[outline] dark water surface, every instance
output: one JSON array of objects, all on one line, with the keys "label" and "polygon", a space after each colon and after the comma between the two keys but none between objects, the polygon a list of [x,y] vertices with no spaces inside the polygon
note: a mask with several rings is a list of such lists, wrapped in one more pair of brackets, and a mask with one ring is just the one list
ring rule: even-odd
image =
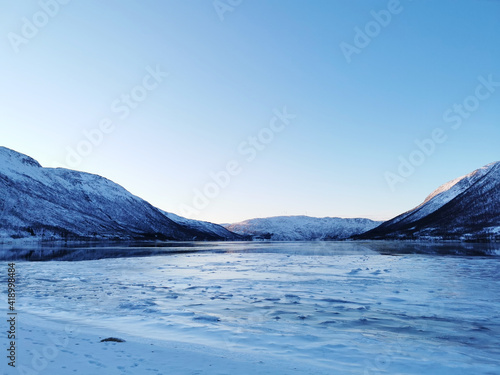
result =
[{"label": "dark water surface", "polygon": [[360,255],[365,254],[398,255],[419,254],[457,256],[500,256],[500,243],[429,242],[369,241],[337,241],[321,242],[313,242],[151,242],[103,243],[99,242],[81,243],[49,242],[15,243],[0,243],[0,261],[48,261],[52,260],[67,261],[77,261],[113,258],[145,257],[189,253],[205,252],[222,253],[272,253],[300,255]]}]

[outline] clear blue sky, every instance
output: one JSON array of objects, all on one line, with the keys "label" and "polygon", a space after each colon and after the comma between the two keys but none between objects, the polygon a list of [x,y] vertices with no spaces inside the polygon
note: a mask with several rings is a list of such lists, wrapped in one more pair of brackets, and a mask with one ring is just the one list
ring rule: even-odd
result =
[{"label": "clear blue sky", "polygon": [[[278,215],[294,215],[389,218],[415,206],[441,184],[498,159],[500,132],[500,86],[481,84],[478,77],[500,83],[500,0],[403,0],[399,2],[342,0],[245,0],[241,2],[221,0],[216,11],[213,0],[127,1],[73,0],[64,5],[54,1],[0,1],[0,144],[30,155],[47,167],[68,167],[68,147],[74,150],[85,140],[84,131],[95,131],[104,120],[106,134],[79,163],[69,163],[75,169],[103,175],[166,211],[182,214],[187,206],[194,208],[195,189],[202,191],[209,185],[209,204],[187,216],[220,223]],[[443,129],[446,139],[420,161],[415,140],[431,137],[435,128]],[[386,180],[388,171],[397,175],[400,155],[407,159],[411,153],[419,166],[391,188]],[[224,170],[230,161],[236,161],[238,174],[216,192],[209,173]],[[285,109],[293,118],[285,125],[273,120],[274,130],[268,130],[275,111]],[[242,143],[259,133],[268,142],[265,146]],[[371,33],[370,41],[355,38],[358,30]],[[347,44],[358,49],[346,58]],[[165,73],[156,73],[156,82],[147,68]],[[469,109],[458,113],[457,103]],[[384,11],[376,18],[371,11]]]}]

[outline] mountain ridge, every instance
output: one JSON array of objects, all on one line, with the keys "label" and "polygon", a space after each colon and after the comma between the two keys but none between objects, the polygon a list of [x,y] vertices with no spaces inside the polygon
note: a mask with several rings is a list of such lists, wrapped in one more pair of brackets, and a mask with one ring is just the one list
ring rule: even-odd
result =
[{"label": "mountain ridge", "polygon": [[468,174],[450,181],[440,186],[427,196],[421,204],[385,222],[361,218],[282,216],[249,219],[238,223],[220,225],[208,222],[189,219],[159,209],[110,180],[99,175],[62,168],[45,168],[33,158],[0,145],[0,240],[16,238],[90,240],[249,240],[291,241],[376,239],[417,240],[462,240],[483,241],[500,240],[500,162],[493,162]]},{"label": "mountain ridge", "polygon": [[164,211],[159,210],[141,198],[134,195],[121,186],[106,178],[98,175],[61,168],[44,168],[33,158],[4,147],[0,147],[0,190],[2,194],[0,198],[0,238],[79,239],[113,240],[236,240],[241,238],[221,227],[218,234],[213,229],[216,224],[211,224],[209,230],[202,222],[194,226],[187,222],[177,222],[169,218]]},{"label": "mountain ridge", "polygon": [[378,227],[360,235],[354,237],[354,239],[430,239],[437,240],[441,239],[456,240],[495,240],[500,239],[500,202],[498,198],[500,194],[500,162],[497,161],[486,165],[466,175],[450,181],[442,185],[435,190],[419,205],[414,208],[383,223]]}]

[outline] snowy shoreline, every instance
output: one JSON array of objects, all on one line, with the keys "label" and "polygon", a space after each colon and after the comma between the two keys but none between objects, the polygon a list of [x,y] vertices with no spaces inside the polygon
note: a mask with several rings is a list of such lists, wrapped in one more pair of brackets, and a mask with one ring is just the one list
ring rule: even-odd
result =
[{"label": "snowy shoreline", "polygon": [[[79,322],[63,321],[25,312],[20,312],[19,339],[16,370],[10,373],[33,374],[138,374],[166,375],[205,374],[327,374],[331,374],[331,370],[315,368],[289,357],[278,356],[265,353],[233,352],[208,346],[166,339],[162,340],[136,336],[99,325],[90,325]],[[109,337],[123,338],[125,343],[100,342],[100,340]]]}]

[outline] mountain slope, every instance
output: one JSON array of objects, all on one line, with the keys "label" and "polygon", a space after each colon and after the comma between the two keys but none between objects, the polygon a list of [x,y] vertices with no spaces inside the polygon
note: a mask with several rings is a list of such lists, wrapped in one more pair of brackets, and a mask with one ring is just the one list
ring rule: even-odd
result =
[{"label": "mountain slope", "polygon": [[348,238],[356,234],[362,233],[375,227],[382,223],[366,219],[352,219],[332,218],[328,217],[324,218],[318,218],[303,216],[282,216],[280,217],[262,218],[254,219],[232,224],[223,224],[224,227],[233,232],[241,235],[253,237],[255,239],[262,239],[278,241],[297,241],[320,240],[339,240]]},{"label": "mountain slope", "polygon": [[189,219],[182,217],[172,213],[161,211],[163,214],[171,220],[181,225],[187,226],[187,227],[198,230],[207,234],[208,235],[218,236],[222,238],[229,239],[241,239],[239,236],[220,225],[208,222]]},{"label": "mountain slope", "polygon": [[368,232],[356,237],[360,239],[417,239],[421,238],[444,239],[469,239],[473,240],[490,239],[500,238],[500,162],[495,162],[487,165],[467,175],[444,184],[429,195],[423,203],[415,208],[391,220]]},{"label": "mountain slope", "polygon": [[196,226],[170,219],[166,214],[140,198],[133,195],[119,185],[101,176],[60,168],[44,168],[36,161],[30,157],[0,146],[0,239],[16,238],[71,239],[147,239],[174,240],[216,240],[237,239],[237,236],[221,229],[221,235],[201,224]]}]

